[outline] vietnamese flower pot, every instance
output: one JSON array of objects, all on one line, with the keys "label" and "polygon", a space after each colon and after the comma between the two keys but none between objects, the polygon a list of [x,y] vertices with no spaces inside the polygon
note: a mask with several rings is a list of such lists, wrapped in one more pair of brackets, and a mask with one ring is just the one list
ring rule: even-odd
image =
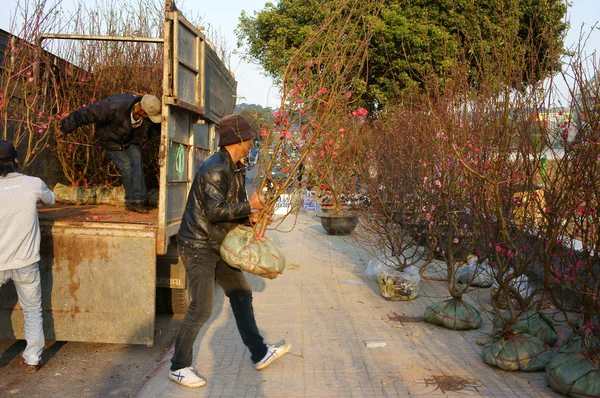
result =
[{"label": "vietnamese flower pot", "polygon": [[329,235],[347,235],[351,234],[358,224],[358,216],[352,213],[346,212],[334,212],[323,213],[316,215],[320,218],[322,226]]}]

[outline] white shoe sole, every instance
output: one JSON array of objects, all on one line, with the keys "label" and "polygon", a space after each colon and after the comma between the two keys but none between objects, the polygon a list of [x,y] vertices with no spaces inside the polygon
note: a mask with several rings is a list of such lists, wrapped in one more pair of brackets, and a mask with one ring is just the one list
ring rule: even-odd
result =
[{"label": "white shoe sole", "polygon": [[169,377],[169,379],[174,382],[185,387],[192,388],[197,388],[205,386],[207,384],[206,380],[202,380],[198,382],[195,383],[185,384],[181,382],[175,378],[172,378],[170,374]]},{"label": "white shoe sole", "polygon": [[255,365],[255,369],[259,371],[265,368],[275,361],[276,360],[286,354],[291,348],[291,344],[287,344],[283,345],[278,352],[278,354],[273,356],[269,361],[260,365]]}]

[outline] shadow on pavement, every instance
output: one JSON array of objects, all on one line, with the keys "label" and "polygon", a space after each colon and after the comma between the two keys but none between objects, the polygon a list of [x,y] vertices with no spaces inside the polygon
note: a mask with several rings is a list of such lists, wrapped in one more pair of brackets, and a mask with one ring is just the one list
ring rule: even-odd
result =
[{"label": "shadow on pavement", "polygon": [[6,366],[15,358],[21,354],[24,350],[26,346],[26,342],[23,340],[18,340],[8,347],[0,356],[0,369]]}]

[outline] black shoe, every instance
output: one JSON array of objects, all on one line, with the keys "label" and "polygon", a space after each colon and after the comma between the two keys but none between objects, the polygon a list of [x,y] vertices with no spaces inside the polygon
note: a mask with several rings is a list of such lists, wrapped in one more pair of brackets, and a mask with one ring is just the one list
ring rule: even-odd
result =
[{"label": "black shoe", "polygon": [[140,203],[136,202],[132,203],[129,203],[125,205],[126,210],[131,212],[144,213],[149,213],[149,210],[145,207],[144,207],[143,203],[139,202]]}]

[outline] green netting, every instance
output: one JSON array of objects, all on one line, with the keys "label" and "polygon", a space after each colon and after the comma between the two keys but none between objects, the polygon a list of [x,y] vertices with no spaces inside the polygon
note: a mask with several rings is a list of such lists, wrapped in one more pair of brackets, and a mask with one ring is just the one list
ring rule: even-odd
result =
[{"label": "green netting", "polygon": [[57,183],[54,189],[57,201],[64,204],[90,205],[96,203],[96,192],[92,189],[88,189],[80,187],[69,187],[59,183]]},{"label": "green netting", "polygon": [[[545,315],[533,310],[525,311],[519,314],[516,324],[511,327],[512,331],[524,334],[528,334],[536,337],[543,341],[546,344],[550,346],[554,345],[558,339],[558,335],[554,327],[552,320]],[[494,328],[492,334],[500,333],[502,329],[502,324],[498,316],[494,316],[493,323]],[[505,311],[502,315],[505,319],[510,319],[510,314]]]},{"label": "green netting", "polygon": [[256,237],[252,228],[244,226],[238,226],[230,231],[224,240],[220,248],[220,253],[223,260],[232,267],[238,268],[246,272],[266,278],[273,279],[283,272],[285,265],[285,258],[282,251],[269,239],[265,237]]},{"label": "green netting", "polygon": [[476,329],[480,327],[482,320],[480,311],[472,305],[461,300],[452,298],[438,303],[433,304],[426,309],[424,316],[425,321],[433,324],[438,325],[455,330],[461,330]]},{"label": "green netting", "polygon": [[539,371],[544,369],[551,357],[551,353],[547,345],[542,341],[536,337],[525,334],[515,334],[501,337],[485,345],[482,352],[482,357],[486,363],[508,371]]},{"label": "green netting", "polygon": [[570,352],[568,353],[559,353],[554,356],[546,368],[546,378],[551,388],[556,391],[574,398],[579,398],[600,397],[600,364],[598,359],[594,356],[588,356],[581,352]]}]

